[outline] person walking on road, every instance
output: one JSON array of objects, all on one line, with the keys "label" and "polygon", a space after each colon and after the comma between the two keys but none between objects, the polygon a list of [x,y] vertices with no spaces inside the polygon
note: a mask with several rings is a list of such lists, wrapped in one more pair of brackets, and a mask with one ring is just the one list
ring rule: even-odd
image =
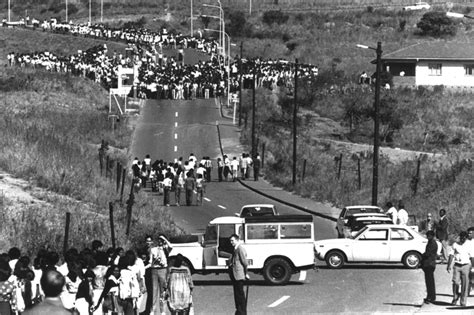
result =
[{"label": "person walking on road", "polygon": [[422,256],[421,266],[424,273],[425,279],[425,283],[427,292],[427,296],[423,301],[428,304],[434,302],[436,299],[436,288],[435,284],[434,273],[436,266],[436,262],[438,246],[434,238],[434,231],[430,230],[426,234],[428,241],[425,251]]},{"label": "person walking on road", "polygon": [[163,179],[164,197],[164,203],[163,201],[164,206],[170,206],[170,194],[172,186],[172,175],[171,173],[167,173],[167,174],[164,180]]},{"label": "person walking on road", "polygon": [[472,253],[471,247],[469,242],[466,242],[468,234],[465,230],[459,233],[459,240],[453,244],[452,249],[447,266],[447,272],[450,273],[453,269],[453,279],[452,277],[453,285],[453,298],[452,305],[456,305],[460,299],[461,306],[466,306],[466,304],[468,293],[469,274],[471,269],[471,261],[474,257],[474,253]]},{"label": "person walking on road", "polygon": [[436,225],[435,227],[436,229],[436,235],[439,241],[441,242],[442,246],[442,259],[441,263],[446,263],[448,262],[449,254],[448,233],[448,229],[449,225],[445,209],[441,209],[439,212],[440,219]]},{"label": "person walking on road", "polygon": [[258,181],[259,177],[259,175],[261,164],[261,160],[259,154],[255,155],[252,162],[253,168],[254,181]]},{"label": "person walking on road", "polygon": [[219,158],[217,159],[217,163],[218,169],[217,167],[218,175],[218,181],[221,182],[222,182],[223,178],[224,163],[221,158]]},{"label": "person walking on road", "polygon": [[236,181],[238,177],[239,163],[239,162],[236,157],[233,157],[233,159],[231,163],[232,175],[233,181]]},{"label": "person walking on road", "polygon": [[247,268],[247,255],[246,251],[243,247],[237,234],[230,235],[230,242],[234,248],[234,252],[230,260],[229,267],[230,268],[229,273],[233,286],[235,306],[236,310],[234,314],[239,315],[247,314],[247,304],[246,297],[244,291],[244,281],[249,279]]},{"label": "person walking on road", "polygon": [[194,171],[191,169],[190,169],[185,180],[185,185],[184,183],[185,188],[186,202],[187,207],[192,205],[193,197],[193,193],[196,188],[196,181],[194,177]]},{"label": "person walking on road", "polygon": [[184,176],[184,172],[183,172],[180,170],[178,170],[178,172],[174,179],[175,181],[175,202],[177,206],[180,206],[181,202],[181,194],[184,188],[185,181]]}]

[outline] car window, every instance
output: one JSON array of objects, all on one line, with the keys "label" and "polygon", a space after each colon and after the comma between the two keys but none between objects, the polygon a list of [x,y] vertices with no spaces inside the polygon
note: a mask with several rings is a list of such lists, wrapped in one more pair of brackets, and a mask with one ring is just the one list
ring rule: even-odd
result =
[{"label": "car window", "polygon": [[283,239],[311,239],[311,224],[281,224],[280,227],[280,238]]},{"label": "car window", "polygon": [[214,243],[214,244],[217,243],[217,226],[215,225],[209,225],[206,230],[204,238],[205,243],[207,244]]},{"label": "car window", "polygon": [[247,225],[247,239],[250,240],[255,240],[260,239],[258,240],[267,239],[277,239],[278,237],[278,226],[276,225],[249,225],[251,224]]},{"label": "car window", "polygon": [[386,229],[369,229],[371,230],[366,230],[364,234],[363,232],[359,238],[359,240],[387,240],[388,238],[388,230]]},{"label": "car window", "polygon": [[233,224],[220,224],[219,227],[219,236],[218,240],[219,244],[218,245],[219,251],[224,251],[230,253],[234,252],[233,251],[233,247],[230,242],[230,236],[235,233],[235,225]]},{"label": "car window", "polygon": [[406,230],[402,228],[392,228],[391,231],[391,240],[409,240],[413,239],[413,236]]}]

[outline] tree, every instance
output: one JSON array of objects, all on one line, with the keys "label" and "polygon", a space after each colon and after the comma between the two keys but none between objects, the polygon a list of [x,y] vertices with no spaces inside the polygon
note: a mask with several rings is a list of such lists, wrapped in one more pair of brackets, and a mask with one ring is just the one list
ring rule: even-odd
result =
[{"label": "tree", "polygon": [[420,35],[425,35],[435,37],[451,36],[455,36],[457,31],[456,23],[451,19],[447,16],[445,12],[435,11],[431,11],[424,14],[420,21],[416,24]]}]

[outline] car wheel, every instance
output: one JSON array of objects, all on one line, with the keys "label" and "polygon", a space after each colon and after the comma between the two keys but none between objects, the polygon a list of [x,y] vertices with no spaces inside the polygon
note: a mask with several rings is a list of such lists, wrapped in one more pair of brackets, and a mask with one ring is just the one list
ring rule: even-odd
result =
[{"label": "car wheel", "polygon": [[342,252],[338,251],[330,251],[326,256],[325,260],[328,267],[332,269],[340,269],[344,265],[345,259],[344,255]]},{"label": "car wheel", "polygon": [[405,266],[410,269],[414,269],[418,267],[421,261],[421,255],[417,252],[412,251],[405,254],[402,261]]},{"label": "car wheel", "polygon": [[282,258],[273,258],[265,263],[263,270],[263,275],[266,281],[274,285],[282,285],[288,283],[291,277],[292,273],[292,269],[288,261]]}]

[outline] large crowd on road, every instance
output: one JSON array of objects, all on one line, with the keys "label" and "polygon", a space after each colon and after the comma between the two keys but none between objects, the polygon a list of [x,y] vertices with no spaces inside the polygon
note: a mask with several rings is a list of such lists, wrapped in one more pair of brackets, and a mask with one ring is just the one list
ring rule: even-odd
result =
[{"label": "large crowd on road", "polygon": [[[42,29],[77,36],[92,37],[98,39],[125,42],[128,46],[125,54],[109,53],[106,43],[92,48],[81,50],[70,56],[59,56],[47,51],[21,54],[13,52],[8,54],[8,64],[26,67],[44,68],[49,71],[66,72],[87,77],[100,83],[107,88],[117,87],[117,79],[118,67],[138,67],[138,77],[135,83],[139,97],[146,98],[189,99],[200,97],[207,98],[226,93],[226,84],[230,92],[237,92],[241,81],[243,88],[251,88],[255,77],[255,85],[272,89],[284,85],[291,89],[295,75],[294,64],[284,60],[264,60],[260,58],[235,60],[226,59],[219,52],[219,43],[215,40],[204,38],[201,33],[197,36],[186,36],[180,33],[174,34],[163,28],[159,33],[144,29],[110,28],[100,24],[95,25],[44,23]],[[185,49],[194,49],[209,56],[193,65],[184,64]],[[298,76],[302,76],[310,79],[318,74],[318,69],[315,65],[301,64],[298,69]],[[165,47],[178,51],[167,56]]]}]

